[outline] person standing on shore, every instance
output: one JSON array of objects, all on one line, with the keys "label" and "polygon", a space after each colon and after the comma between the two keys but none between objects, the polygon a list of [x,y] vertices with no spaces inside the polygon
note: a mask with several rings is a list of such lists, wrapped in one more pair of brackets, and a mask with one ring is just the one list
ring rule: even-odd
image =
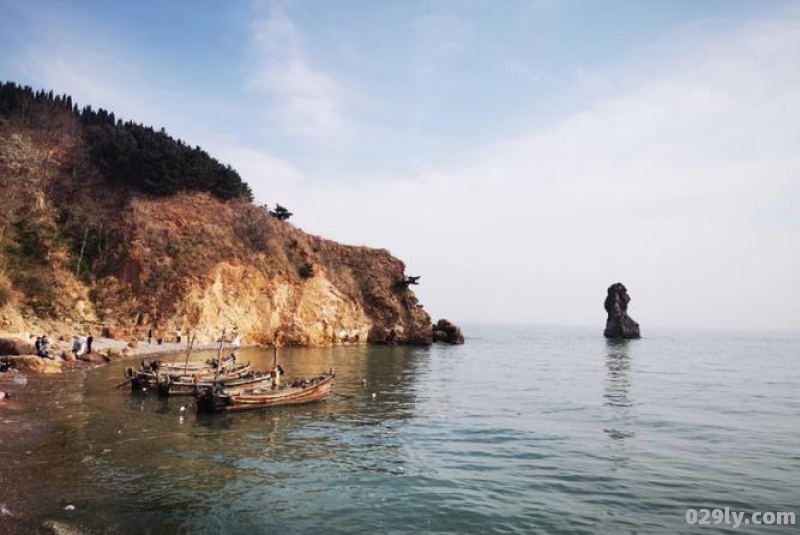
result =
[{"label": "person standing on shore", "polygon": [[91,331],[89,331],[88,334],[86,341],[86,353],[88,354],[92,353],[92,348],[93,336]]},{"label": "person standing on shore", "polygon": [[148,332],[147,339],[148,345],[151,345],[152,341],[152,329],[149,329]]},{"label": "person standing on shore", "polygon": [[180,344],[182,339],[182,333],[181,329],[178,329],[176,332],[176,343]]},{"label": "person standing on shore", "polygon": [[49,341],[46,335],[43,335],[41,338],[38,355],[43,358],[50,358],[49,349]]},{"label": "person standing on shore", "polygon": [[80,340],[78,336],[74,334],[73,339],[72,346],[71,350],[76,359],[81,353],[81,347],[82,345]]}]

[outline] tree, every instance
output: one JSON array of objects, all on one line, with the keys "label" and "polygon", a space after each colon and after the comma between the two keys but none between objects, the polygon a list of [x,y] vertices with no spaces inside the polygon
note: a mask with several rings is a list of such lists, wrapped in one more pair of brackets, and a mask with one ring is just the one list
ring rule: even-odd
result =
[{"label": "tree", "polygon": [[282,221],[288,220],[294,214],[281,205],[277,204],[275,209],[269,212],[272,216]]}]

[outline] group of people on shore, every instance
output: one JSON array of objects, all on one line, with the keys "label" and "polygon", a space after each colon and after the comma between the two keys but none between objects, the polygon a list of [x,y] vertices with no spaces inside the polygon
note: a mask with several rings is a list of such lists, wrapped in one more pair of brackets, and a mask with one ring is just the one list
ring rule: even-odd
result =
[{"label": "group of people on shore", "polygon": [[50,346],[50,342],[46,334],[42,336],[36,338],[34,344],[36,355],[42,358],[53,358],[52,350]]},{"label": "group of people on shore", "polygon": [[[182,340],[183,336],[182,330],[178,329],[175,333],[175,343],[180,344]],[[147,335],[147,341],[148,345],[152,345],[153,339],[153,329],[149,329]],[[164,337],[158,337],[156,341],[158,345],[162,345],[164,342]]]},{"label": "group of people on shore", "polygon": [[[74,335],[72,340],[71,351],[76,358],[83,355],[88,354],[92,352],[93,335],[90,332],[86,337]],[[46,334],[40,337],[36,337],[34,344],[36,355],[42,358],[54,359],[54,351]]]},{"label": "group of people on shore", "polygon": [[[234,328],[232,337],[229,343],[235,348],[241,347],[242,342],[242,338],[237,328]],[[154,333],[151,327],[147,332],[146,339],[148,346],[152,345],[154,341]],[[176,343],[180,344],[183,339],[183,330],[179,329],[175,331],[174,339]],[[160,336],[156,336],[155,341],[157,345],[161,345],[165,342],[164,337]],[[190,330],[187,335],[188,339],[187,340],[192,338],[192,334]]]}]

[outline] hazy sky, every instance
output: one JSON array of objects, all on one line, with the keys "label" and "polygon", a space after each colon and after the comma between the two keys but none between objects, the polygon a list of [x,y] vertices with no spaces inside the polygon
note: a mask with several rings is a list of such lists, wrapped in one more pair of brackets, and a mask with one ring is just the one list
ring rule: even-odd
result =
[{"label": "hazy sky", "polygon": [[663,326],[800,329],[800,6],[797,2],[742,0],[599,1],[589,0],[330,1],[242,2],[211,1],[59,2],[0,0],[0,78],[70,94],[80,103],[109,108],[121,117],[153,125],[205,149],[240,172],[261,202],[283,204],[295,213],[292,221],[304,230],[346,243],[386,248],[406,262],[408,274],[422,277],[415,290],[431,315],[464,322],[604,325],[603,299],[608,285],[621,280],[632,294],[631,314],[646,330]]}]

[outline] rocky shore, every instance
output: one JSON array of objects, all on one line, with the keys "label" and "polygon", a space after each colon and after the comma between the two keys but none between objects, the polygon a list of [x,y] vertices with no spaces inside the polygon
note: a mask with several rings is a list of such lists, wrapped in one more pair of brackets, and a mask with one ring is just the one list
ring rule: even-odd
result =
[{"label": "rocky shore", "polygon": [[[71,352],[71,341],[64,336],[58,336],[52,345],[53,359],[35,356],[29,333],[0,336],[0,350],[4,353],[23,353],[14,355],[0,355],[0,363],[10,363],[11,366],[0,372],[0,392],[6,393],[0,401],[0,454],[10,459],[22,453],[35,454],[44,435],[51,424],[43,423],[35,407],[53,402],[45,393],[62,389],[81,391],[85,376],[84,371],[116,361],[134,357],[155,357],[186,352],[186,343],[165,342],[127,341],[104,337],[94,338],[91,352],[76,359]],[[28,517],[25,502],[8,501],[0,493],[0,534],[35,534],[80,535],[84,533],[81,529],[67,521],[59,520],[33,521]],[[193,344],[193,351],[216,349],[220,343]],[[0,480],[1,485],[17,477],[8,472]],[[64,506],[64,514],[69,516],[73,504]],[[55,401],[55,408],[63,408],[63,402]],[[7,468],[13,472],[15,468],[12,461]],[[73,394],[64,394],[68,398]]]},{"label": "rocky shore", "polygon": [[[50,345],[52,358],[37,356],[29,335],[9,335],[0,339],[0,364],[6,363],[0,370],[6,368],[10,371],[50,374],[95,367],[121,358],[137,356],[152,356],[185,352],[188,348],[186,343],[124,341],[106,337],[98,337],[93,340],[91,353],[80,355],[77,359],[71,351],[71,342],[62,336]],[[212,343],[194,343],[193,350],[206,350],[219,348],[219,342]]]}]

